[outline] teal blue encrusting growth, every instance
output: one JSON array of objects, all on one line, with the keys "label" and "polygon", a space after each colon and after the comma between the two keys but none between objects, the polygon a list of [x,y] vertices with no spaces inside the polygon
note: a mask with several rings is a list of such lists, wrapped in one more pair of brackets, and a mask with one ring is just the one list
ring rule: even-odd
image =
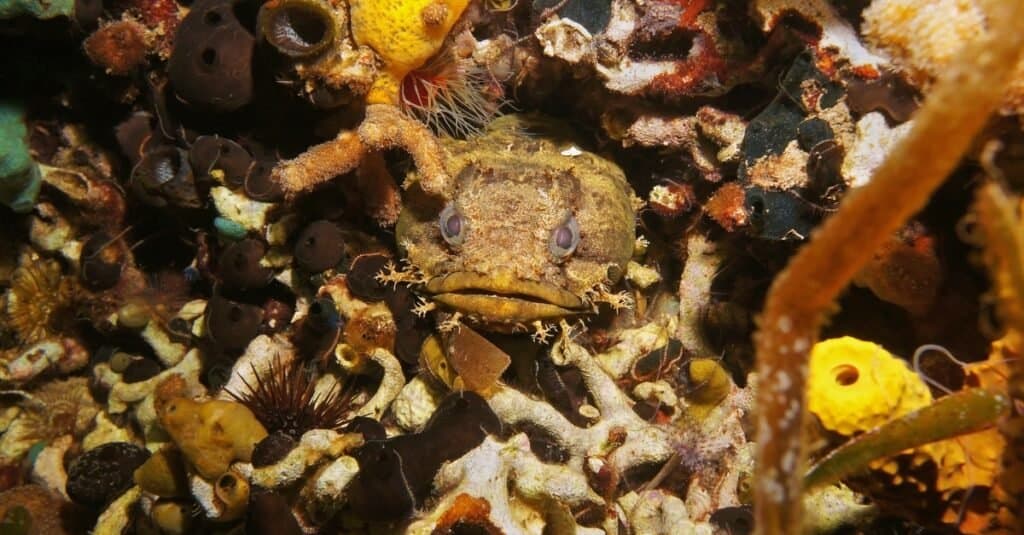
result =
[{"label": "teal blue encrusting growth", "polygon": [[218,216],[214,220],[214,225],[220,235],[224,238],[230,241],[235,241],[240,240],[245,237],[247,230],[242,224],[227,218]]},{"label": "teal blue encrusting growth", "polygon": [[[25,121],[24,108],[19,104],[9,101],[0,100],[0,201],[16,212],[23,213],[28,212],[34,206],[41,184],[41,175],[38,165],[31,158],[28,143],[28,131]],[[0,0],[0,6],[7,5],[8,0]],[[4,11],[0,7],[0,19]]]},{"label": "teal blue encrusting growth", "polygon": [[74,14],[76,0],[0,0],[0,19],[8,19],[20,16],[28,16],[39,19],[49,19],[62,16],[70,16]]}]

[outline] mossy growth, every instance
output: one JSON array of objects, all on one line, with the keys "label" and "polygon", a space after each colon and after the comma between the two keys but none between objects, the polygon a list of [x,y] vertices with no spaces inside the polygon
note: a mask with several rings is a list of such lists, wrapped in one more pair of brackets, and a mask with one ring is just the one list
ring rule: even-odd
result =
[{"label": "mossy growth", "polygon": [[[0,100],[0,201],[18,213],[28,212],[35,204],[41,185],[41,174],[38,166],[32,159],[29,151],[28,134],[24,108],[20,104],[6,100]],[[5,13],[12,8],[10,0],[0,0],[0,19],[8,18]]]}]

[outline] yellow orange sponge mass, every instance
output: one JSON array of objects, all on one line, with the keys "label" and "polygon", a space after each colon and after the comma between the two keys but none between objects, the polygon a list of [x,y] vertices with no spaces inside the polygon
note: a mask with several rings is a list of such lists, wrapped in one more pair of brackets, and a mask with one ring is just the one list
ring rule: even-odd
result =
[{"label": "yellow orange sponge mass", "polygon": [[889,420],[930,404],[932,397],[926,385],[903,361],[893,356],[880,345],[850,337],[841,337],[820,342],[812,349],[808,387],[808,409],[819,418],[825,428],[844,435],[849,435],[874,428]]},{"label": "yellow orange sponge mass", "polygon": [[439,51],[447,35],[468,4],[468,0],[352,0],[350,7],[350,17],[353,36],[358,44],[369,46],[380,56],[384,66],[384,73],[376,79],[367,97],[367,102],[371,104],[397,104],[402,80],[411,71],[421,66]]}]

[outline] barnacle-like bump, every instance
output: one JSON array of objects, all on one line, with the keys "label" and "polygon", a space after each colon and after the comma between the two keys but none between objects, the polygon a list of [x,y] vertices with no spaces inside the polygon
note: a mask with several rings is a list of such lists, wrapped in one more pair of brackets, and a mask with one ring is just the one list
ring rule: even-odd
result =
[{"label": "barnacle-like bump", "polygon": [[189,491],[186,468],[180,451],[172,447],[166,447],[156,452],[134,471],[133,478],[134,482],[147,492],[162,497],[173,497],[186,495]]},{"label": "barnacle-like bump", "polygon": [[284,193],[279,184],[271,176],[271,172],[275,164],[273,162],[261,161],[255,161],[249,169],[244,181],[244,190],[247,196],[255,200],[263,202],[277,202],[284,199]]},{"label": "barnacle-like bump", "polygon": [[207,333],[211,340],[223,349],[230,351],[244,349],[248,344],[258,333],[263,315],[262,309],[255,306],[236,302],[220,296],[215,296],[208,301],[206,316],[206,325]]},{"label": "barnacle-like bump", "polygon": [[178,534],[190,533],[193,528],[195,518],[191,516],[189,508],[178,502],[170,501],[161,501],[154,504],[150,516],[155,524],[159,528],[161,533]]},{"label": "barnacle-like bump", "polygon": [[308,313],[304,324],[319,332],[325,332],[335,330],[341,325],[342,319],[333,301],[328,298],[318,298],[309,306]]},{"label": "barnacle-like bump", "polygon": [[168,75],[176,93],[189,103],[221,112],[233,111],[248,103],[252,97],[253,85],[251,66],[255,39],[235,17],[233,9],[236,0],[200,0],[194,4],[178,27],[173,49],[168,65]]},{"label": "barnacle-like bump", "polygon": [[325,220],[318,220],[310,224],[301,231],[297,239],[294,250],[294,257],[297,264],[302,268],[310,272],[321,272],[336,266],[343,259],[345,251],[345,241],[341,230],[335,223]]},{"label": "barnacle-like bump", "polygon": [[192,208],[202,206],[195,185],[193,171],[188,159],[188,154],[182,149],[171,146],[165,146],[153,150],[144,155],[137,165],[133,168],[131,175],[131,189],[143,202],[151,206],[160,207],[171,205]]},{"label": "barnacle-like bump", "polygon": [[347,277],[348,286],[351,292],[358,297],[371,301],[382,301],[395,290],[377,279],[376,275],[380,273],[392,259],[388,255],[377,253],[359,255],[352,262]]},{"label": "barnacle-like bump", "polygon": [[109,289],[117,284],[121,277],[127,258],[126,252],[118,238],[104,231],[100,231],[95,233],[84,243],[80,258],[81,277],[84,286],[91,290],[97,291]]},{"label": "barnacle-like bump", "polygon": [[219,477],[214,485],[214,492],[216,496],[224,506],[224,510],[221,514],[221,519],[226,520],[232,520],[241,516],[246,510],[250,492],[250,487],[248,481],[244,478],[239,476],[233,471],[228,471]]},{"label": "barnacle-like bump", "polygon": [[266,252],[266,246],[259,240],[249,238],[234,243],[227,247],[220,256],[218,264],[218,271],[226,286],[234,288],[257,288],[267,285],[274,272],[261,264],[261,260]]},{"label": "barnacle-like bump", "polygon": [[724,507],[716,511],[711,515],[710,520],[713,524],[724,530],[728,533],[752,533],[754,521],[753,514],[750,506],[742,506],[736,506]]},{"label": "barnacle-like bump", "polygon": [[252,458],[252,465],[257,468],[271,465],[276,463],[285,457],[297,444],[297,440],[290,435],[282,431],[275,431],[259,442],[254,448]]},{"label": "barnacle-like bump", "polygon": [[253,161],[252,157],[244,148],[237,143],[229,139],[214,135],[214,136],[199,136],[189,149],[189,156],[193,169],[202,177],[210,176],[215,172],[219,172],[224,183],[232,188],[242,187]]},{"label": "barnacle-like bump", "polygon": [[284,496],[275,492],[261,492],[252,494],[246,516],[246,531],[258,535],[302,535],[304,532],[300,527],[293,514],[290,506]]},{"label": "barnacle-like bump", "polygon": [[258,25],[262,37],[284,55],[296,58],[302,58],[315,55],[325,50],[336,38],[336,30],[331,6],[320,0],[273,0],[261,6],[258,17]]},{"label": "barnacle-like bump", "polygon": [[302,321],[295,333],[295,342],[303,354],[310,356],[324,356],[338,343],[343,321],[332,299],[325,296],[314,300],[309,306],[306,317]]},{"label": "barnacle-like bump", "polygon": [[143,357],[132,360],[125,368],[121,377],[125,383],[135,383],[147,380],[159,374],[164,369],[155,360]]},{"label": "barnacle-like bump", "polygon": [[154,130],[155,117],[149,112],[141,111],[134,113],[115,127],[115,137],[122,154],[129,159],[133,168],[147,151],[151,142],[160,136]]},{"label": "barnacle-like bump", "polygon": [[[360,515],[377,520],[393,520],[405,518],[429,495],[435,475],[444,463],[461,457],[481,443],[488,434],[499,434],[503,426],[482,396],[472,392],[456,393],[445,396],[421,432],[384,439],[384,430],[378,422],[364,419],[358,422],[355,431],[364,433],[367,443],[354,454],[360,466],[359,474],[349,487],[351,507]],[[437,445],[424,449],[423,444]]]}]

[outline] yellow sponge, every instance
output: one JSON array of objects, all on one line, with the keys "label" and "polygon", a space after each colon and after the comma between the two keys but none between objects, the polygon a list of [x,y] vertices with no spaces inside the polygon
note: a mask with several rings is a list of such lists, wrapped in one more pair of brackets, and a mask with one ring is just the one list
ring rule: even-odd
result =
[{"label": "yellow sponge", "polygon": [[844,435],[848,435],[872,429],[889,420],[930,404],[933,397],[924,382],[901,360],[895,357],[879,345],[848,336],[819,342],[812,350],[808,386],[808,409],[819,418],[825,428]]},{"label": "yellow sponge", "polygon": [[350,4],[350,18],[353,36],[358,44],[371,47],[381,58],[384,64],[384,73],[376,79],[367,97],[368,104],[397,104],[402,80],[406,74],[419,67],[439,51],[447,35],[468,4],[468,0],[352,0]]}]

